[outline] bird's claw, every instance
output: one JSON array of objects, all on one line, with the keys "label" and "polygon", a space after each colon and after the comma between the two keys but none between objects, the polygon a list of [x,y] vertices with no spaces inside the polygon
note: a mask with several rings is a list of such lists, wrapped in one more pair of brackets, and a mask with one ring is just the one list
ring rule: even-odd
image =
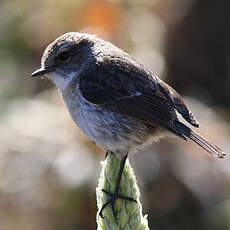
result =
[{"label": "bird's claw", "polygon": [[113,215],[116,221],[120,220],[119,219],[117,216],[117,214],[115,210],[115,203],[116,199],[120,199],[127,200],[133,202],[137,202],[134,198],[126,196],[121,195],[115,192],[116,193],[112,193],[107,191],[103,189],[102,188],[102,192],[106,193],[106,194],[111,197],[105,202],[105,203],[102,207],[99,213],[99,216],[102,218],[104,218],[103,213],[103,211],[107,205],[111,203],[112,207],[112,209]]}]

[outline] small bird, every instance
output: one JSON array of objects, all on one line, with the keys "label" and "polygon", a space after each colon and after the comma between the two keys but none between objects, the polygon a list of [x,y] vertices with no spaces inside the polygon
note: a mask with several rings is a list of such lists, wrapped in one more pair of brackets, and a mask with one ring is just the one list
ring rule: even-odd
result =
[{"label": "small bird", "polygon": [[62,96],[72,118],[82,131],[86,133],[90,139],[107,152],[111,152],[122,155],[122,161],[114,193],[102,190],[111,197],[103,206],[99,214],[103,218],[102,211],[110,202],[112,204],[113,212],[115,218],[114,204],[116,199],[123,199],[135,201],[132,197],[125,197],[119,194],[119,189],[121,177],[128,154],[135,152],[149,145],[156,140],[170,132],[184,139],[189,138],[211,154],[222,159],[226,155],[222,150],[208,141],[179,120],[177,113],[181,115],[185,121],[198,128],[199,124],[188,107],[180,96],[175,90],[160,79],[134,58],[112,44],[96,37],[97,36],[82,33],[70,32],[61,36],[51,43],[45,50],[41,62],[41,68],[31,74],[32,77],[42,76],[44,75],[55,84]]}]

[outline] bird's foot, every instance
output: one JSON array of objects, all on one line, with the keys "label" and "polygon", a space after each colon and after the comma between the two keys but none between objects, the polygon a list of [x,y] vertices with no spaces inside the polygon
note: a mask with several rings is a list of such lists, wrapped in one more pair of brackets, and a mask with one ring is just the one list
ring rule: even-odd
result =
[{"label": "bird's foot", "polygon": [[104,218],[103,213],[103,211],[107,205],[111,203],[112,207],[113,217],[114,215],[115,220],[116,220],[120,219],[118,218],[115,210],[115,202],[118,198],[119,199],[125,200],[133,202],[137,202],[134,198],[126,196],[120,195],[117,191],[116,193],[116,189],[114,193],[109,192],[103,189],[102,190],[103,192],[107,194],[110,198],[108,198],[108,199],[102,207],[99,213],[100,217],[103,218]]}]

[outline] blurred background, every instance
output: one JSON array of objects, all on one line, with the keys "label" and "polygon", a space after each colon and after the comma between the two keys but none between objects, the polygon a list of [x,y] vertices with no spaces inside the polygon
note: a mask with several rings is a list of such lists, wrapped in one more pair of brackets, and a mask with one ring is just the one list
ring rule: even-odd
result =
[{"label": "blurred background", "polygon": [[[95,189],[101,168],[100,162],[104,157],[104,153],[95,147],[71,120],[59,94],[49,81],[29,78],[30,73],[40,66],[40,58],[46,46],[58,36],[69,31],[75,31],[92,33],[117,45],[138,59],[181,93],[201,124],[200,133],[219,145],[228,153],[230,149],[230,33],[229,0],[218,1],[214,0],[82,0],[0,0],[0,7],[0,217],[0,230],[69,230],[80,229],[89,230],[96,229],[95,216],[97,211],[96,206]],[[229,155],[223,160],[213,158],[194,144],[175,138],[168,138],[152,146],[145,151],[129,158],[135,170],[141,192],[144,213],[148,215],[150,229],[171,230],[223,230],[230,229],[230,178]]]}]

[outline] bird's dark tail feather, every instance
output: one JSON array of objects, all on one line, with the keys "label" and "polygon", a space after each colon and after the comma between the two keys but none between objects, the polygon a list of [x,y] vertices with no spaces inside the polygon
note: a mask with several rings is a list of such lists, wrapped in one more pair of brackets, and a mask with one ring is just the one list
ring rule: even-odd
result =
[{"label": "bird's dark tail feather", "polygon": [[180,136],[181,135],[183,135],[189,138],[200,146],[208,152],[213,155],[220,158],[224,158],[224,157],[226,154],[218,147],[210,143],[204,138],[199,134],[194,131],[179,121],[178,120],[174,122],[173,130]]}]

